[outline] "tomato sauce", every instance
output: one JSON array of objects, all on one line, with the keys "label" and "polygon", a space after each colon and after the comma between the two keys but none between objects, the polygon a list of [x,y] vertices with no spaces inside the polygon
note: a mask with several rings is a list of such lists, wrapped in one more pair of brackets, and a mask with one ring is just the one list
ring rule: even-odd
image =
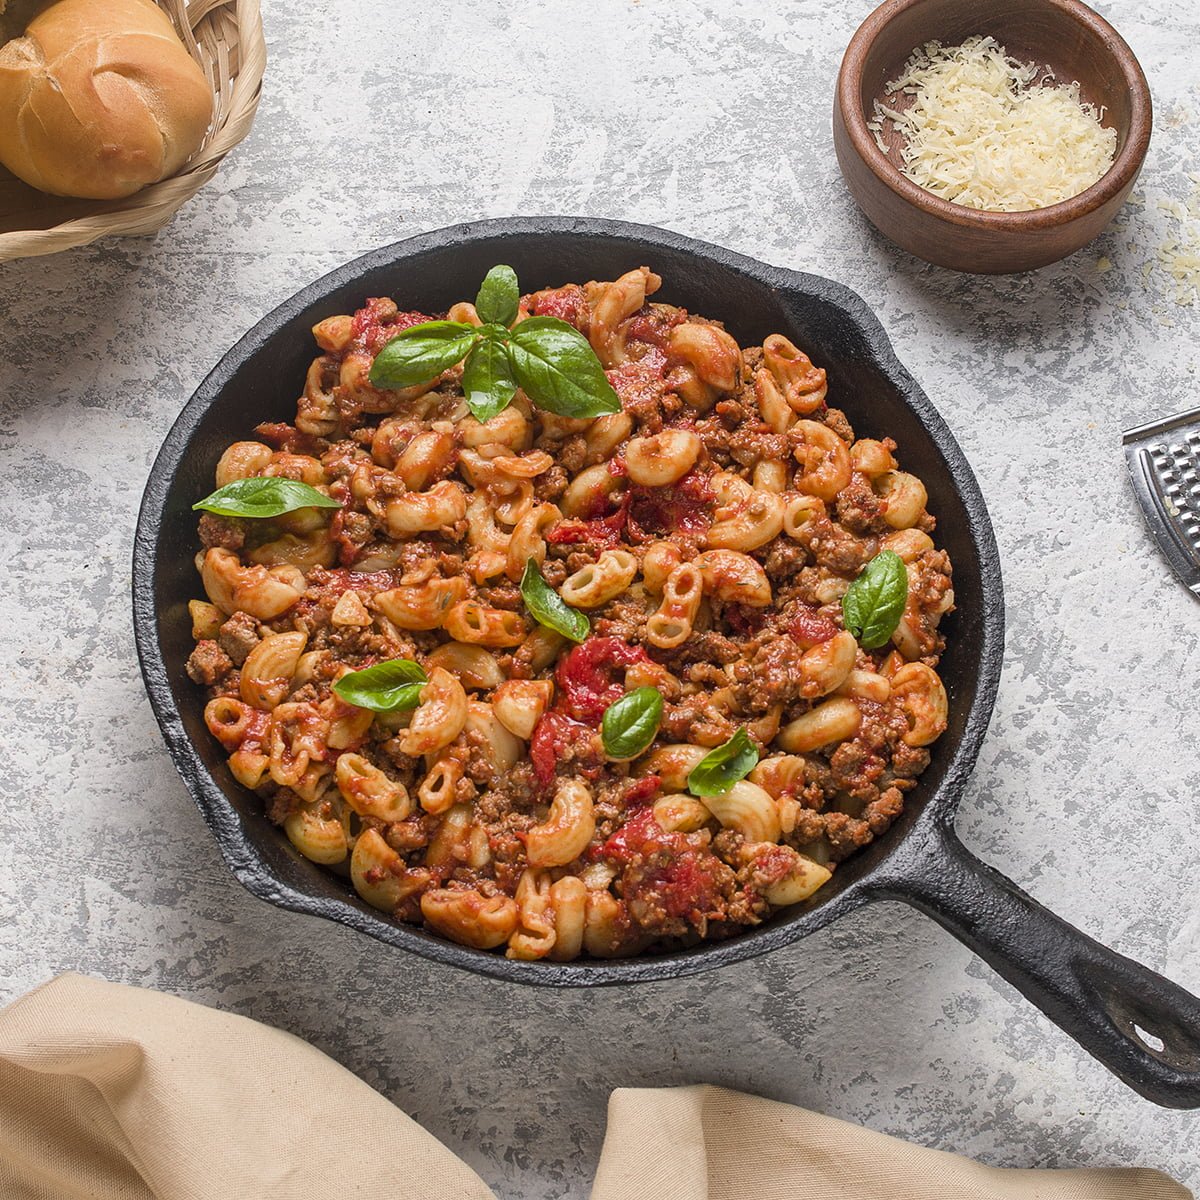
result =
[{"label": "tomato sauce", "polygon": [[344,568],[331,569],[313,568],[308,575],[310,584],[323,588],[330,588],[337,594],[350,590],[373,594],[396,587],[396,573],[388,570],[369,572],[360,572]]},{"label": "tomato sauce", "polygon": [[[338,546],[338,561],[344,567],[350,567],[361,555],[365,540],[369,535],[369,528],[361,533],[362,541],[357,540],[347,530],[347,510],[343,508],[335,512],[330,524],[330,538]],[[331,487],[331,495],[345,503],[350,491],[343,485],[339,489],[342,494],[335,494],[335,489]]]},{"label": "tomato sauce", "polygon": [[606,371],[607,378],[621,400],[625,410],[635,414],[640,411],[656,410],[667,389],[665,379],[667,361],[664,352],[652,346],[642,358],[629,360]]},{"label": "tomato sauce", "polygon": [[626,341],[637,341],[651,345],[664,351],[668,346],[670,330],[687,320],[688,313],[682,309],[667,309],[646,305],[625,322],[625,333]]},{"label": "tomato sauce", "polygon": [[628,527],[631,538],[638,543],[675,533],[699,535],[707,531],[712,522],[711,510],[715,497],[709,474],[693,469],[674,484],[664,487],[631,486]]},{"label": "tomato sauce", "polygon": [[766,610],[759,608],[752,608],[733,601],[725,605],[722,610],[722,618],[726,621],[736,634],[743,636],[751,636],[761,631],[764,626],[766,617]]},{"label": "tomato sauce", "polygon": [[255,426],[255,433],[261,440],[281,452],[307,455],[315,457],[319,456],[320,450],[313,437],[285,423],[277,422],[264,422]]},{"label": "tomato sauce", "polygon": [[638,891],[653,893],[660,901],[668,916],[694,920],[719,908],[721,895],[717,880],[718,866],[711,856],[690,849],[685,851],[648,876],[641,887],[633,886],[630,899],[636,898]]},{"label": "tomato sauce", "polygon": [[390,300],[372,297],[364,307],[356,311],[352,319],[352,341],[367,351],[374,357],[389,340],[407,328],[430,321],[431,317],[416,311],[392,313]]},{"label": "tomato sauce", "polygon": [[686,844],[686,839],[681,835],[664,831],[658,822],[651,807],[643,807],[632,815],[600,848],[599,857],[607,858],[619,863],[629,863],[638,857],[664,849],[682,849]]},{"label": "tomato sauce", "polygon": [[[615,511],[607,515],[589,515],[589,519],[569,519],[558,522],[545,535],[545,540],[551,544],[594,543],[607,546],[619,545],[627,523],[630,498],[626,493]],[[607,507],[607,501],[601,500],[597,507]]]},{"label": "tomato sauce", "polygon": [[260,752],[270,719],[270,714],[256,709],[248,724],[240,744],[240,749],[253,752]]}]

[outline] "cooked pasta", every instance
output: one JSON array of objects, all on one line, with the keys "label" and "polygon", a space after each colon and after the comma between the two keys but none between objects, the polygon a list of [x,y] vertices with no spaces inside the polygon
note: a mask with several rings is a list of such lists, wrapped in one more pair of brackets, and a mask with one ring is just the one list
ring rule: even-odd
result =
[{"label": "cooked pasta", "polygon": [[[845,859],[894,823],[948,719],[947,696],[936,670],[944,644],[938,622],[953,606],[950,559],[935,545],[925,486],[904,470],[892,440],[858,439],[830,398],[825,372],[781,333],[745,349],[718,323],[651,299],[662,281],[644,266],[611,283],[568,284],[521,297],[518,318],[551,315],[576,327],[599,357],[623,410],[587,420],[544,413],[521,390],[501,413],[481,422],[467,410],[460,364],[424,385],[387,391],[370,383],[371,362],[397,332],[430,319],[382,298],[314,327],[318,347],[293,424],[263,424],[220,457],[217,484],[276,476],[313,486],[339,506],[299,508],[275,518],[200,517],[203,595],[189,606],[195,648],[186,669],[207,691],[206,721],[241,784],[256,789],[299,853],[346,875],[366,902],[463,944],[525,960],[624,956],[728,936],[818,892]],[[882,646],[844,617],[843,596],[877,555],[894,563],[903,580]],[[343,700],[345,676],[396,659],[416,666],[408,702],[377,711]],[[607,708],[638,689],[650,690],[658,723],[648,742],[610,753],[600,727]],[[583,625],[577,643],[545,624],[522,589],[531,569]],[[736,737],[748,738],[749,764],[723,790],[692,787],[696,772]],[[450,318],[477,327],[474,305],[461,303]]]}]

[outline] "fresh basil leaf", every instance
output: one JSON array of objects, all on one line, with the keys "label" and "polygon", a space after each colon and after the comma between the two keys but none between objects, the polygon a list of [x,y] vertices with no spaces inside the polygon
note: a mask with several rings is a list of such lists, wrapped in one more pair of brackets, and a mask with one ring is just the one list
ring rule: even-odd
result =
[{"label": "fresh basil leaf", "polygon": [[601,726],[601,733],[604,750],[611,759],[626,761],[639,756],[653,741],[660,725],[663,709],[663,697],[657,688],[643,685],[608,706],[603,715]]},{"label": "fresh basil leaf", "polygon": [[486,338],[495,341],[506,342],[510,335],[510,331],[506,326],[496,323],[486,323],[477,327],[477,332]]},{"label": "fresh basil leaf", "polygon": [[418,663],[405,659],[393,659],[344,675],[333,684],[333,691],[343,700],[357,707],[385,713],[416,708],[420,702],[419,693],[427,681],[427,675]]},{"label": "fresh basil leaf", "polygon": [[341,508],[339,502],[302,482],[280,477],[253,477],[236,480],[222,487],[192,506],[193,511],[201,510],[229,517],[270,518],[305,507],[328,508]]},{"label": "fresh basil leaf", "polygon": [[462,385],[468,406],[478,421],[485,422],[498,414],[510,403],[517,389],[505,348],[498,341],[483,340],[475,347],[466,359],[462,380]]},{"label": "fresh basil leaf", "polygon": [[527,609],[540,624],[557,632],[577,643],[582,642],[590,631],[590,623],[586,615],[566,604],[545,580],[536,561],[531,559],[526,563],[520,590]]},{"label": "fresh basil leaf", "polygon": [[403,330],[388,342],[376,356],[369,372],[370,384],[383,389],[398,389],[429,382],[464,358],[478,339],[475,327],[464,323],[441,320],[422,323]]},{"label": "fresh basil leaf", "polygon": [[517,382],[534,404],[554,414],[571,418],[588,418],[621,411],[621,402],[607,379],[603,368],[587,340],[575,328],[558,318],[539,316],[524,320],[512,329],[508,345],[509,355]]},{"label": "fresh basil leaf", "polygon": [[907,569],[903,560],[893,551],[883,550],[871,560],[847,590],[842,599],[843,622],[846,629],[853,633],[865,650],[873,650],[886,645],[903,615],[907,601],[908,587]]},{"label": "fresh basil leaf", "polygon": [[496,265],[488,272],[478,292],[475,304],[476,312],[484,323],[497,323],[506,327],[510,325],[517,315],[520,297],[517,275],[511,267],[506,265]]},{"label": "fresh basil leaf", "polygon": [[728,741],[709,752],[690,772],[687,779],[687,788],[694,796],[707,797],[720,795],[729,791],[735,783],[746,777],[759,761],[759,754],[744,728],[739,728]]}]

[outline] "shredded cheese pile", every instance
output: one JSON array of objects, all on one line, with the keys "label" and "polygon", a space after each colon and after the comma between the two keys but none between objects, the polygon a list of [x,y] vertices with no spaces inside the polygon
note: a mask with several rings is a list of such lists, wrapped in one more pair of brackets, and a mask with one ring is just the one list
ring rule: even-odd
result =
[{"label": "shredded cheese pile", "polygon": [[1012,59],[993,38],[978,36],[952,48],[932,41],[913,53],[899,77],[886,85],[887,95],[902,93],[914,99],[904,110],[875,101],[873,121],[868,125],[885,154],[884,121],[890,121],[902,137],[903,173],[920,186],[947,201],[982,210],[1012,212],[1041,208],[1070,198],[1096,183],[1112,165],[1116,150],[1116,131],[1102,127],[1103,110],[1081,102],[1078,82],[1061,87],[1047,81],[1034,85],[1040,68]]}]

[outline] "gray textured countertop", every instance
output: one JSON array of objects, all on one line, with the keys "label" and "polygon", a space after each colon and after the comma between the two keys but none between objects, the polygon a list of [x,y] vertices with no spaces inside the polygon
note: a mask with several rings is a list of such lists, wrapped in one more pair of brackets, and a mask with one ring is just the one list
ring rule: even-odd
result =
[{"label": "gray textured countertop", "polygon": [[861,292],[964,445],[992,510],[1005,567],[1009,642],[996,717],[958,820],[966,844],[1085,931],[1200,991],[1196,712],[1186,693],[1200,668],[1200,611],[1154,553],[1129,493],[1118,449],[1122,427],[1193,404],[1200,309],[1178,306],[1155,252],[1178,228],[1159,201],[1187,199],[1197,151],[1199,10],[1175,0],[1101,3],[1140,56],[1154,89],[1158,126],[1136,205],[1092,248],[1032,276],[975,280],[928,267],[887,246],[862,220],[839,180],[828,124],[840,51],[870,4],[750,0],[444,3],[434,19],[365,0],[318,6],[275,0],[266,17],[271,61],[257,126],[215,179],[156,240],[124,240],[0,268],[0,483],[6,551],[0,563],[0,704],[5,715],[0,809],[0,1002],[68,968],[165,990],[291,1029],[355,1070],[472,1163],[503,1197],[583,1196],[598,1152],[611,1087],[709,1081],[760,1092],[999,1165],[1152,1164],[1200,1187],[1200,1116],[1160,1111],[1123,1087],[948,935],[900,904],[878,904],[776,956],[686,981],[583,995],[520,990],[409,959],[334,925],[281,912],[249,897],[231,878],[165,753],[138,678],[129,617],[131,531],[146,471],[175,414],[203,375],[249,325],[304,283],[363,251],[408,234],[475,217],[546,212],[619,217],[663,225],[773,262],[826,274]]}]

